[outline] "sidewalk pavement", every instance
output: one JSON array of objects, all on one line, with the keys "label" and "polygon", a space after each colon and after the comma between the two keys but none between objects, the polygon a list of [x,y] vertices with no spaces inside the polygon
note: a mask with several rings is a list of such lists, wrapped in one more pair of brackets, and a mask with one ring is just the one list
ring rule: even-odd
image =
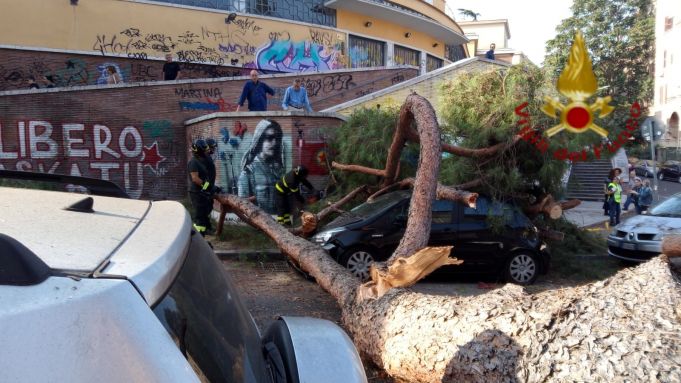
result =
[{"label": "sidewalk pavement", "polygon": [[[563,212],[565,218],[574,224],[582,228],[589,228],[602,225],[607,222],[609,222],[609,216],[604,215],[603,207],[603,202],[587,201],[583,201],[580,205],[572,209],[567,210]],[[620,218],[623,220],[628,217],[636,214],[635,208],[632,203],[628,212],[622,211]]]}]

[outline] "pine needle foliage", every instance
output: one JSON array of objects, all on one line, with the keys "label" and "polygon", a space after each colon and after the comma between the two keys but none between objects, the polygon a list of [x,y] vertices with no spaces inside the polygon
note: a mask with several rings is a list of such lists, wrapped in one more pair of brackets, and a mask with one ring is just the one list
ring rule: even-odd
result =
[{"label": "pine needle foliage", "polygon": [[[346,164],[354,164],[379,169],[384,169],[388,151],[396,129],[400,109],[394,108],[362,108],[353,112],[349,119],[338,128],[333,129],[333,139],[330,143],[331,152],[334,153],[334,161]],[[371,186],[377,185],[380,181],[378,177],[352,172],[341,172],[335,171],[334,173],[340,184],[339,191],[346,193],[363,184]],[[418,157],[417,146],[410,144],[403,150],[400,167],[400,177],[414,176]]]},{"label": "pine needle foliage", "polygon": [[[515,113],[516,108],[525,102],[529,103],[524,110],[530,115],[531,125],[540,132],[553,124],[540,110],[544,97],[555,93],[542,71],[533,65],[523,64],[505,68],[464,74],[441,85],[442,130],[445,137],[451,137],[450,142],[466,148],[484,148],[500,143],[509,143],[521,128],[518,124],[519,117]],[[483,185],[473,190],[499,200],[513,200],[522,204],[531,204],[539,194],[548,193],[558,196],[562,191],[561,179],[566,167],[565,161],[554,160],[552,156],[555,150],[566,143],[559,140],[550,140],[548,150],[544,153],[530,143],[522,141],[510,149],[490,158],[480,159],[451,156],[443,161],[442,181],[446,184],[455,185],[482,178]]]}]

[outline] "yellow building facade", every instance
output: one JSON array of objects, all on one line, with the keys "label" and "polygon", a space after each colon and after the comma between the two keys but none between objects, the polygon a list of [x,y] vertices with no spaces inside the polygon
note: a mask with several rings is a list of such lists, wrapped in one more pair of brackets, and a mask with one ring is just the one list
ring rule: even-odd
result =
[{"label": "yellow building facade", "polygon": [[188,0],[145,1],[141,0],[24,0],[20,1],[0,0],[0,49],[41,50],[153,60],[162,59],[168,53],[173,54],[176,60],[184,62],[253,68],[269,72],[297,72],[402,65],[417,65],[425,72],[467,57],[464,46],[467,41],[458,25],[444,13],[444,1],[397,0],[393,2],[378,0],[298,0],[218,0],[214,1]]}]

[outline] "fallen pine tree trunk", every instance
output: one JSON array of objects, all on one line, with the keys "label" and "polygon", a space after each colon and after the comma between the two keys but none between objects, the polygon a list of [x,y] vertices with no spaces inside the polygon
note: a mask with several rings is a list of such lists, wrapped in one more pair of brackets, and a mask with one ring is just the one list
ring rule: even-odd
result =
[{"label": "fallen pine tree trunk", "polygon": [[[447,257],[450,248],[424,248],[430,233],[430,208],[438,187],[436,178],[438,159],[432,149],[442,146],[432,129],[435,125],[432,108],[426,108],[423,100],[413,95],[408,97],[402,112],[407,114],[401,123],[407,125],[415,117],[421,144],[431,148],[421,152],[405,236],[389,261],[380,268],[372,269],[372,282],[363,285],[318,246],[291,233],[250,202],[232,195],[219,195],[217,199],[247,222],[263,231],[275,241],[281,250],[315,278],[318,284],[335,298],[342,310],[342,321],[360,351],[390,375],[408,382],[623,381],[681,381],[681,295],[678,283],[664,257],[657,258],[636,268],[624,270],[604,281],[584,286],[550,291],[528,296],[520,286],[510,285],[473,297],[434,296],[416,293],[396,286],[407,286],[439,265],[457,261]],[[471,204],[471,195],[457,191],[452,198]],[[681,249],[681,239],[670,248]]]},{"label": "fallen pine tree trunk", "polygon": [[681,380],[681,296],[678,283],[663,256],[635,268],[623,270],[607,280],[589,285],[528,295],[519,286],[509,285],[475,297],[435,296],[415,293],[405,289],[392,289],[378,299],[359,300],[356,295],[361,283],[327,255],[320,247],[292,234],[251,203],[230,194],[217,197],[247,222],[262,230],[276,241],[282,251],[293,259],[336,299],[342,310],[343,324],[352,336],[359,350],[391,376],[411,382],[614,381],[657,381],[668,382]]}]

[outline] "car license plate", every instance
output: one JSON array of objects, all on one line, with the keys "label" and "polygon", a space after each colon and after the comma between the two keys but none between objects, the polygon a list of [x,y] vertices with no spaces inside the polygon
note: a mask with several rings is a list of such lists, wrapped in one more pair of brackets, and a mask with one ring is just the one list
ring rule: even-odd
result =
[{"label": "car license plate", "polygon": [[623,249],[631,250],[635,250],[636,246],[635,244],[629,243],[623,243],[622,246]]}]

